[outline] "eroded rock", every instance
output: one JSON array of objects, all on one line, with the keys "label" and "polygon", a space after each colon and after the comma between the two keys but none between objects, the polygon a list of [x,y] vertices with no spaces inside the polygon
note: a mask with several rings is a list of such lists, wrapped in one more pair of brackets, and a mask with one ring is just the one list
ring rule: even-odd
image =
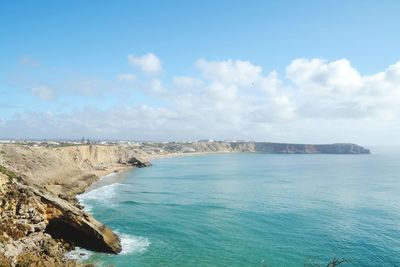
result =
[{"label": "eroded rock", "polygon": [[0,173],[0,262],[10,262],[7,266],[18,266],[27,262],[40,262],[39,266],[76,266],[72,261],[63,259],[63,255],[67,249],[67,244],[76,245],[93,250],[111,253],[119,253],[121,249],[120,240],[109,228],[101,224],[90,215],[81,210],[73,204],[56,196],[45,190],[23,181],[17,181],[13,179],[8,179],[7,175]]}]

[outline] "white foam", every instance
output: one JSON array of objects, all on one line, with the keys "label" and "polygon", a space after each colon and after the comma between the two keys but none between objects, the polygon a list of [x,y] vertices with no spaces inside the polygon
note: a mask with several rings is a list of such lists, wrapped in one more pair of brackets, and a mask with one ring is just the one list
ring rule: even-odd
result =
[{"label": "white foam", "polygon": [[79,247],[76,247],[74,250],[70,251],[65,254],[65,258],[68,259],[80,261],[85,261],[89,259],[93,254],[94,253],[90,251]]},{"label": "white foam", "polygon": [[113,184],[101,187],[98,188],[82,194],[78,195],[77,198],[81,204],[85,207],[85,211],[89,212],[92,209],[90,205],[91,203],[95,203],[96,205],[100,205],[109,206],[113,204],[115,202],[111,200],[117,195],[116,191],[119,186],[122,184],[116,183],[114,184]]},{"label": "white foam", "polygon": [[142,253],[146,251],[150,245],[151,243],[149,239],[145,237],[128,235],[129,234],[118,234],[121,240],[122,250],[120,254],[123,255],[131,254],[136,253]]},{"label": "white foam", "polygon": [[114,176],[118,174],[118,172],[115,172],[111,173],[101,177],[99,178],[102,179],[107,177],[111,177]]},{"label": "white foam", "polygon": [[[117,231],[115,231],[118,235],[120,237],[122,249],[119,255],[125,255],[137,253],[142,253],[147,250],[151,243],[149,239],[145,237],[128,235],[129,234],[122,234]],[[80,262],[89,260],[94,253],[94,252],[79,247],[75,247],[75,249],[66,253],[65,256],[66,259],[76,260]]]}]

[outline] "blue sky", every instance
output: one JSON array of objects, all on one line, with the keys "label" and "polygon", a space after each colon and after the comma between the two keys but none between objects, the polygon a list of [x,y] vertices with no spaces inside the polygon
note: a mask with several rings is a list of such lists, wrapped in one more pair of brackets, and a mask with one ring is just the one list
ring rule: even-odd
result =
[{"label": "blue sky", "polygon": [[[325,142],[350,141],[371,144],[383,143],[375,129],[378,125],[385,133],[387,142],[394,142],[398,123],[397,96],[399,90],[393,68],[389,74],[385,72],[400,59],[400,37],[398,33],[400,2],[394,1],[115,1],[2,1],[0,12],[0,138],[12,137],[21,138],[79,138],[83,135],[95,138],[155,139],[159,140],[209,138],[238,138],[277,141],[306,142]],[[157,59],[158,69],[154,72],[144,70],[146,56],[150,54]],[[335,124],[357,126],[358,130],[331,128]],[[246,77],[255,78],[248,82],[258,90],[248,90]],[[94,116],[103,117],[107,123],[90,119]],[[130,114],[119,121],[119,114]],[[369,132],[367,136],[360,137],[360,133]],[[231,77],[244,76],[240,81]],[[384,71],[385,77],[378,77]]]}]

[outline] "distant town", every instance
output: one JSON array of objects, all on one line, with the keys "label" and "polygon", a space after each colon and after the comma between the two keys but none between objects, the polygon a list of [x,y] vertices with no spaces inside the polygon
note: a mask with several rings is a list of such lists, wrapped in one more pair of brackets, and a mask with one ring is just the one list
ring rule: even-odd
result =
[{"label": "distant town", "polygon": [[124,147],[130,147],[140,149],[144,151],[156,153],[161,153],[167,151],[179,151],[185,153],[198,152],[198,146],[202,144],[235,143],[247,143],[253,141],[237,140],[226,140],[202,139],[195,141],[143,141],[121,140],[98,140],[82,137],[81,139],[61,140],[50,140],[44,139],[40,140],[36,139],[0,139],[0,144],[13,144],[37,147],[61,147],[68,146],[91,145],[95,145],[114,146],[116,145]]},{"label": "distant town", "polygon": [[252,142],[245,140],[224,140],[206,139],[202,139],[195,141],[178,141],[180,142],[172,141],[144,141],[110,140],[98,140],[87,138],[82,137],[81,139],[65,139],[61,140],[55,139],[40,139],[0,139],[0,144],[16,144],[38,146],[57,146],[80,145],[94,144],[99,145],[110,145],[133,146],[139,146],[147,144],[157,144],[180,143],[186,144],[201,143],[226,142],[233,143]]}]

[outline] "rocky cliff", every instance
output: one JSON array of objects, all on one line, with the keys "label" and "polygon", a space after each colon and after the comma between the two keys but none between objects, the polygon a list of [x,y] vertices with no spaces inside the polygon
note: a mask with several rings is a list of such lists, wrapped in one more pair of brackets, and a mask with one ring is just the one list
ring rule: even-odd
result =
[{"label": "rocky cliff", "polygon": [[344,143],[332,144],[323,144],[319,145],[315,144],[296,144],[282,143],[260,142],[199,142],[187,143],[172,142],[165,144],[157,144],[157,146],[170,153],[189,152],[253,152],[268,153],[297,154],[313,154],[317,153],[324,154],[370,154],[369,150],[357,145]]},{"label": "rocky cliff", "polygon": [[370,154],[370,150],[364,148],[360,146],[353,144],[342,143],[334,144],[311,145],[309,144],[295,144],[277,143],[259,142],[255,142],[255,152],[272,153],[297,154],[317,154],[315,153],[324,154]]},{"label": "rocky cliff", "polygon": [[77,194],[82,193],[84,189],[98,179],[98,177],[114,171],[118,171],[133,165],[139,167],[143,166],[137,162],[147,164],[147,160],[142,160],[141,157],[148,157],[148,153],[132,148],[116,146],[83,145],[77,146],[55,147],[38,147],[23,145],[8,145],[0,145],[0,165],[1,165],[23,177],[33,184],[44,187],[56,195],[62,194],[72,198]]},{"label": "rocky cliff", "polygon": [[13,145],[1,145],[0,150],[0,266],[78,266],[76,262],[64,259],[63,254],[74,245],[97,251],[111,253],[119,253],[121,249],[120,240],[109,228],[103,225],[81,209],[75,198],[76,194],[84,191],[86,187],[98,179],[99,175],[129,167],[143,167],[149,165],[146,161],[139,159],[137,153],[131,149],[127,149],[120,147],[90,146],[82,146],[54,148]]},{"label": "rocky cliff", "polygon": [[8,261],[9,265],[24,266],[25,261],[34,261],[38,264],[31,263],[25,266],[75,266],[76,263],[63,258],[64,252],[74,245],[98,251],[118,254],[121,250],[120,240],[111,230],[94,219],[91,215],[84,212],[77,206],[52,194],[44,189],[31,184],[15,174],[1,167],[0,175],[0,261]]}]

